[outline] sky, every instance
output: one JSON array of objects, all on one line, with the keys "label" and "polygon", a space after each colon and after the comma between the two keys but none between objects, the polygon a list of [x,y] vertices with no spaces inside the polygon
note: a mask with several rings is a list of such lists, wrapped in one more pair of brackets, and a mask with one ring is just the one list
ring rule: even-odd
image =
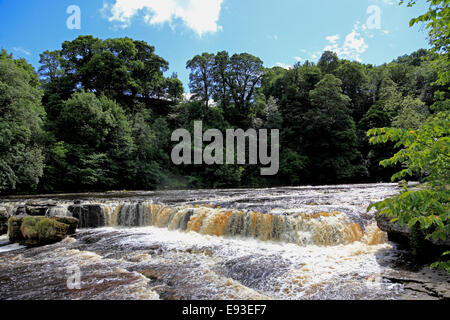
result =
[{"label": "sky", "polygon": [[155,47],[156,53],[170,63],[166,76],[176,72],[188,92],[189,72],[186,68],[186,62],[196,55],[205,52],[215,53],[224,49],[231,54],[247,52],[261,58],[265,67],[281,66],[288,69],[297,62],[311,61],[317,62],[324,50],[334,51],[342,58],[378,65],[391,61],[399,56],[410,53],[421,48],[429,48],[426,29],[419,26],[409,27],[409,20],[427,11],[426,2],[422,1],[413,7],[400,6],[397,0],[159,0],[0,0],[0,47],[18,57],[24,58],[37,69],[39,68],[39,54],[47,50],[59,50],[63,41],[72,40],[81,35],[92,35],[102,39],[124,37],[145,41]]}]

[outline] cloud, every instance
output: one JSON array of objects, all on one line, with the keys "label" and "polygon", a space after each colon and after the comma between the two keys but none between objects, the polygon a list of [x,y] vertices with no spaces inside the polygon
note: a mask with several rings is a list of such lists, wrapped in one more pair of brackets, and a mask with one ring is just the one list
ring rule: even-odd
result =
[{"label": "cloud", "polygon": [[175,20],[179,19],[189,28],[201,36],[206,33],[214,33],[222,29],[218,24],[219,18],[223,0],[115,0],[115,4],[104,3],[102,11],[109,21],[118,23],[118,27],[125,28],[130,27],[132,18],[136,16],[141,16],[148,25],[155,25],[167,23],[173,28]]},{"label": "cloud", "polygon": [[336,43],[340,38],[340,37],[338,34],[336,35],[326,37],[326,40],[332,43]]},{"label": "cloud", "polygon": [[30,54],[32,53],[27,50],[21,47],[13,47],[12,50],[18,53],[24,54],[28,56],[32,55]]},{"label": "cloud", "polygon": [[298,62],[302,62],[303,60],[303,58],[297,56],[293,58]]},{"label": "cloud", "polygon": [[326,39],[329,43],[324,49],[324,51],[331,51],[336,53],[339,57],[354,60],[362,62],[361,55],[368,50],[368,45],[366,44],[364,39],[359,32],[360,27],[358,22],[356,23],[353,29],[350,33],[346,35],[344,42],[341,46],[337,43],[341,36],[337,35],[327,36]]},{"label": "cloud", "polygon": [[394,0],[371,0],[371,2],[380,3],[384,4],[385,5],[393,6],[395,4]]},{"label": "cloud", "polygon": [[282,68],[288,70],[292,69],[293,67],[292,65],[288,65],[280,62],[277,62],[276,65],[277,66]]}]

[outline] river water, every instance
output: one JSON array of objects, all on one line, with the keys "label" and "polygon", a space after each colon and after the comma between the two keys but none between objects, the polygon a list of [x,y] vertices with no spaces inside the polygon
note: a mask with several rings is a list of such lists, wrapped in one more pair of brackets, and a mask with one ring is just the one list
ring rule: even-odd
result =
[{"label": "river water", "polygon": [[[406,299],[423,298],[423,289],[412,288],[411,283],[450,282],[448,275],[430,271],[426,268],[406,269],[403,259],[406,253],[388,241],[386,234],[377,228],[373,212],[365,212],[369,204],[400,192],[396,184],[360,185],[259,189],[137,192],[115,192],[95,194],[71,194],[0,198],[0,205],[11,214],[17,214],[29,207],[42,207],[46,215],[65,215],[79,218],[81,227],[75,235],[57,244],[29,249],[15,245],[6,245],[6,237],[0,238],[0,299]],[[436,294],[441,288],[433,288],[428,293]]]}]

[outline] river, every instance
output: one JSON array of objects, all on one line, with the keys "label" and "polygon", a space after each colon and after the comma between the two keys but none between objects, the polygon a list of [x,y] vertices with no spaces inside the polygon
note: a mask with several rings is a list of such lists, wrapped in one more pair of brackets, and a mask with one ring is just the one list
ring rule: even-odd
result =
[{"label": "river", "polygon": [[80,219],[80,227],[75,235],[55,244],[37,248],[24,248],[15,244],[8,244],[6,237],[0,238],[0,299],[238,299],[302,299],[313,300],[336,299],[435,299],[449,296],[450,277],[443,273],[409,263],[406,258],[408,253],[389,241],[386,234],[377,228],[373,212],[366,213],[367,205],[400,192],[397,184],[354,185],[252,189],[91,193],[8,197],[0,199],[0,207],[6,208],[10,214],[19,214],[32,209],[46,215],[74,216]]}]

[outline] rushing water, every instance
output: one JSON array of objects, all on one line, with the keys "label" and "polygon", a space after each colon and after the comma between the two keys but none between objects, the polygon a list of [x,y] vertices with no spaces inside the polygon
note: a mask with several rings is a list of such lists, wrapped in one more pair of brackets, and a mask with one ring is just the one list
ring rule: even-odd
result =
[{"label": "rushing water", "polygon": [[[39,248],[25,249],[16,245],[0,246],[0,299],[393,299],[404,298],[405,290],[403,283],[389,281],[403,252],[387,241],[387,235],[377,228],[373,213],[365,213],[368,204],[396,193],[399,189],[393,184],[378,184],[294,188],[145,192],[40,196],[23,199],[19,197],[3,199],[0,204],[12,214],[21,213],[31,206],[44,208],[45,215],[65,215],[79,218],[81,227],[75,236],[60,243]],[[68,284],[74,271],[80,270],[80,289],[69,289]]]}]

